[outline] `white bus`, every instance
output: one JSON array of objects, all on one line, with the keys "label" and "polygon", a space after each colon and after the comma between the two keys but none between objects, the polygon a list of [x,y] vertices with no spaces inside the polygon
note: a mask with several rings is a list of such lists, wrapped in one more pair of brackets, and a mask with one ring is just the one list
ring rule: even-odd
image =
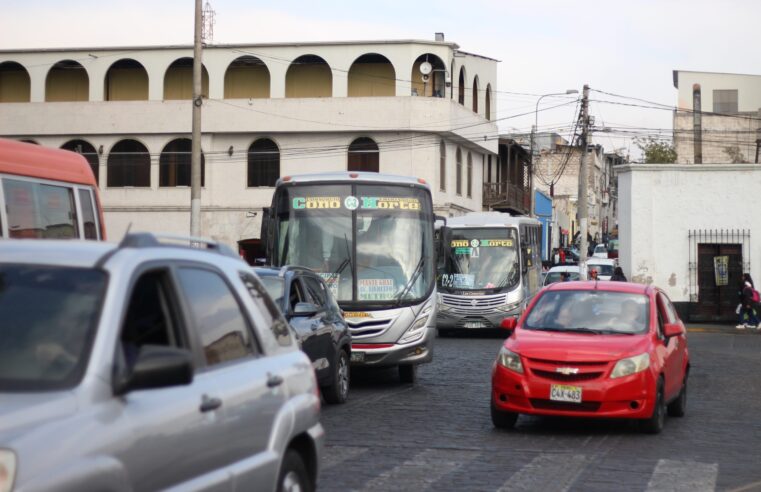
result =
[{"label": "white bus", "polygon": [[496,212],[468,213],[467,215],[448,219],[447,224],[439,230],[439,249],[437,269],[438,302],[437,327],[440,333],[455,329],[497,328],[505,317],[519,317],[541,286],[541,222],[535,219]]},{"label": "white bus", "polygon": [[361,172],[338,172],[284,177],[277,181],[271,207],[264,214],[262,236],[268,262],[274,266],[297,265],[312,269],[324,278],[343,311],[352,335],[351,365],[379,367],[398,366],[400,380],[413,383],[417,364],[431,361],[436,317],[433,228],[434,220],[430,188],[422,179]]}]

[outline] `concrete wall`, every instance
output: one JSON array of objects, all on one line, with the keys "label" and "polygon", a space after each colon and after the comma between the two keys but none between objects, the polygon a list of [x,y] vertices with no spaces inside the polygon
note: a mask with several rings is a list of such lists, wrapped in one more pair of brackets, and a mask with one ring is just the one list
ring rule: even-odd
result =
[{"label": "concrete wall", "polygon": [[[756,147],[756,139],[761,137],[761,119],[758,114],[752,116],[742,115],[732,116],[702,115],[701,120],[702,162],[707,163],[751,163],[755,161]],[[677,155],[677,163],[686,164],[694,163],[694,150],[693,113],[677,112],[674,115],[674,144]]]},{"label": "concrete wall", "polygon": [[738,112],[757,112],[761,106],[761,75],[732,74],[685,71],[678,71],[678,108],[683,109],[693,109],[693,85],[698,83],[701,87],[701,93],[702,111],[713,112],[713,90],[738,90]]},{"label": "concrete wall", "polygon": [[638,164],[618,167],[619,199],[619,262],[627,277],[634,282],[653,284],[665,290],[674,302],[686,302],[690,300],[689,258],[690,248],[688,234],[689,230],[714,229],[745,229],[751,231],[750,272],[754,278],[761,278],[761,250],[754,242],[761,232],[761,214],[755,213],[753,198],[761,188],[761,167],[752,165],[712,165]]}]

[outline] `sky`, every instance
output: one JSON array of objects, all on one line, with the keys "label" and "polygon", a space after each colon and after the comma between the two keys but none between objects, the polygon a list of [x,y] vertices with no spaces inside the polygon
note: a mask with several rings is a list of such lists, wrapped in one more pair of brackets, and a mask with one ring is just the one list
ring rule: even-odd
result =
[{"label": "sky", "polygon": [[[674,106],[678,97],[671,78],[673,69],[737,73],[761,74],[761,58],[754,47],[761,46],[761,0],[521,0],[438,0],[434,2],[384,1],[282,0],[278,2],[231,0],[209,0],[216,14],[213,43],[251,43],[344,40],[414,39],[433,40],[435,32],[445,32],[446,40],[457,43],[462,50],[498,59],[497,117],[502,132],[530,131],[538,95],[577,89],[588,83],[592,89]],[[193,0],[33,0],[6,2],[0,20],[0,49],[191,44],[193,39]],[[672,128],[672,113],[667,110],[633,108],[599,101],[634,102],[592,91],[590,112],[597,127]],[[539,129],[568,129],[574,119],[575,105],[539,112]],[[610,151],[619,148],[638,154],[629,137],[598,131],[592,139]],[[541,100],[541,107],[553,106],[569,99],[548,97]]]}]

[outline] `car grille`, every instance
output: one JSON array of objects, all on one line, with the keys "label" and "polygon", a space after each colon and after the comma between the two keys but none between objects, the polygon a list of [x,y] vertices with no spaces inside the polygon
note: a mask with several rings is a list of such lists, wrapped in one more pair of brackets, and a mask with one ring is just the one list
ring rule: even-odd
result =
[{"label": "car grille", "polygon": [[530,403],[535,409],[546,410],[574,411],[587,412],[597,412],[602,404],[599,402],[583,402],[579,403],[563,402],[541,399],[530,399]]},{"label": "car grille", "polygon": [[371,319],[355,322],[347,320],[348,327],[353,339],[359,339],[372,337],[381,335],[390,327],[394,320],[394,318],[388,319]]},{"label": "car grille", "polygon": [[592,367],[603,368],[607,366],[609,362],[603,361],[560,361],[544,359],[532,358],[527,358],[528,362],[532,364],[536,364],[547,365],[555,367],[581,366],[588,367]]},{"label": "car grille", "polygon": [[495,312],[496,308],[505,305],[507,296],[505,294],[493,296],[479,297],[471,297],[457,296],[442,294],[440,299],[444,305],[451,307],[454,312],[465,314],[487,314]]},{"label": "car grille", "polygon": [[[526,364],[531,373],[537,377],[552,381],[561,382],[575,382],[595,380],[603,376],[607,369],[609,362],[597,362],[579,361],[575,362],[550,360],[544,359],[528,358]],[[577,373],[571,374],[566,374],[560,371],[565,368],[575,369]]]},{"label": "car grille", "polygon": [[549,380],[563,382],[567,382],[586,381],[596,379],[602,376],[603,372],[586,372],[574,374],[568,374],[568,375],[551,371],[532,368],[531,372],[535,375]]}]

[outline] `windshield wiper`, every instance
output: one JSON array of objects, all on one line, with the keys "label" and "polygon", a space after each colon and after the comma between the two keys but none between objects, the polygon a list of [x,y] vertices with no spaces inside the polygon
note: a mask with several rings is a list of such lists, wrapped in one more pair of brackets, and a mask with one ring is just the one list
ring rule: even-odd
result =
[{"label": "windshield wiper", "polygon": [[407,293],[412,287],[421,273],[427,257],[424,255],[422,255],[410,279],[407,283],[404,288],[397,297],[396,307],[400,306],[402,301],[404,297]]}]

